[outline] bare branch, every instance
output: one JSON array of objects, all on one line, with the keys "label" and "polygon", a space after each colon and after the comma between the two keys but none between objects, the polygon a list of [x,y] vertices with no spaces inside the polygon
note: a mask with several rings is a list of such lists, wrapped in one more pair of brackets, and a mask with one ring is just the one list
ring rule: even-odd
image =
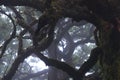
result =
[{"label": "bare branch", "polygon": [[12,78],[16,72],[20,64],[21,63],[25,60],[24,59],[31,55],[34,51],[34,48],[32,47],[27,48],[25,51],[24,51],[21,53],[20,54],[15,60],[12,65],[10,69],[6,75],[1,79],[3,80],[12,80]]},{"label": "bare branch", "polygon": [[72,77],[73,77],[73,78],[77,76],[77,74],[76,76],[77,70],[72,67],[64,62],[63,62],[56,60],[45,57],[43,54],[36,52],[35,54],[42,60],[44,61],[46,65],[55,67],[62,70],[66,72]]},{"label": "bare branch", "polygon": [[19,36],[18,37],[19,44],[18,51],[18,55],[22,55],[21,54],[23,50],[23,43],[22,36],[24,35],[24,31],[26,31],[24,30],[22,31],[21,31]]},{"label": "bare branch", "polygon": [[89,59],[84,63],[83,64],[78,71],[80,76],[83,77],[84,77],[85,73],[89,71],[96,63],[98,60],[100,55],[104,53],[103,52],[101,48],[97,47],[95,48],[91,51]]},{"label": "bare branch", "polygon": [[24,18],[20,15],[20,14],[16,9],[16,8],[12,6],[8,6],[15,14],[17,18],[22,19]]},{"label": "bare branch", "polygon": [[16,19],[19,21],[17,21],[19,25],[27,30],[32,34],[34,34],[34,31],[31,26],[26,23],[25,22],[23,19]]},{"label": "bare branch", "polygon": [[10,15],[8,15],[2,10],[0,10],[1,13],[4,14],[12,21],[13,25],[13,31],[9,39],[5,41],[2,47],[2,51],[0,55],[0,57],[1,59],[6,49],[8,44],[10,43],[13,38],[15,38],[16,34],[16,26],[13,19]]},{"label": "bare branch", "polygon": [[27,6],[32,7],[43,12],[44,11],[46,7],[44,3],[44,0],[40,1],[42,0],[0,0],[0,5],[11,6]]}]

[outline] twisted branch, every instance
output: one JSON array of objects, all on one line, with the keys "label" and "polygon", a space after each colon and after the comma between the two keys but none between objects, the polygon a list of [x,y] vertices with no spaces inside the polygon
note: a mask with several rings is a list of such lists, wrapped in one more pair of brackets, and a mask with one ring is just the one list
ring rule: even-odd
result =
[{"label": "twisted branch", "polygon": [[6,49],[8,44],[10,43],[13,38],[15,38],[16,34],[16,26],[14,21],[12,17],[10,17],[12,16],[7,14],[2,10],[0,10],[1,13],[5,15],[12,21],[13,25],[13,31],[9,39],[7,39],[4,43],[2,47],[2,51],[0,55],[0,57],[1,59]]}]

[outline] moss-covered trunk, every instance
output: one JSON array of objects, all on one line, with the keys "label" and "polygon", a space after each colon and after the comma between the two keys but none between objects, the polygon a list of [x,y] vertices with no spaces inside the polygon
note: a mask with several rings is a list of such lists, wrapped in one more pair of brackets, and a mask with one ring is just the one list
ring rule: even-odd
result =
[{"label": "moss-covered trunk", "polygon": [[120,80],[120,33],[118,28],[120,27],[115,27],[111,25],[108,25],[107,23],[107,27],[105,26],[99,30],[99,45],[102,49],[103,50],[103,54],[100,59],[101,67],[102,71],[101,75],[103,78],[103,80]]}]

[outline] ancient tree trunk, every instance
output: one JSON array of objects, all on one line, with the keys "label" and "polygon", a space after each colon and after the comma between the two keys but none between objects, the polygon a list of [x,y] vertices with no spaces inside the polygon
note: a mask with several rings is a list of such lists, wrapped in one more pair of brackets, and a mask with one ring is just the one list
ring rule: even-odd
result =
[{"label": "ancient tree trunk", "polygon": [[101,64],[100,64],[102,68],[102,72],[101,76],[103,77],[103,80],[119,80],[120,78],[120,33],[118,29],[119,28],[114,27],[111,25],[107,25],[107,27],[105,26],[102,28],[101,29],[99,32],[99,40],[100,44],[99,42],[100,45],[99,45],[102,49],[103,50],[103,54],[100,60]]}]

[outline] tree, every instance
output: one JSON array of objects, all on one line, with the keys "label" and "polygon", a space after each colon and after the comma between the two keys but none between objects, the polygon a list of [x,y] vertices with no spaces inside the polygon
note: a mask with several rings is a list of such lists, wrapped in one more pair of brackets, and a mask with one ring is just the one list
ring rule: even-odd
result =
[{"label": "tree", "polygon": [[[10,7],[14,12],[16,16],[17,22],[20,26],[21,25],[24,29],[20,34],[18,37],[19,43],[18,52],[18,56],[15,60],[7,74],[1,79],[4,80],[11,80],[11,79],[15,73],[20,63],[24,61],[24,59],[33,53],[35,54],[49,66],[53,66],[64,71],[71,77],[75,80],[82,80],[85,75],[85,73],[89,70],[90,70],[98,61],[101,68],[101,72],[100,77],[104,80],[119,80],[120,76],[119,67],[120,67],[119,63],[120,57],[119,58],[120,38],[120,30],[119,25],[120,27],[119,14],[119,9],[120,1],[118,0],[44,0],[46,1],[38,0],[0,0],[0,5],[4,5]],[[89,59],[77,70],[74,68],[63,62],[53,59],[44,56],[41,52],[48,48],[51,44],[54,39],[54,36],[55,26],[59,19],[63,18],[61,17],[68,17],[74,19],[72,20],[79,21],[84,20],[94,25],[95,25],[94,38],[95,36],[96,45],[97,47],[92,50]],[[19,14],[12,6],[28,6],[36,9],[40,11],[41,11],[42,15],[40,17],[38,22],[38,26],[36,30],[31,27],[29,27],[33,24],[31,22],[31,25],[27,25],[24,21],[24,20]],[[0,58],[2,58],[6,48],[7,44],[15,37],[16,33],[16,27],[13,17],[5,13],[1,9],[1,13],[2,13],[8,16],[13,24],[14,28],[10,38],[6,41],[2,47],[2,52],[0,56]],[[27,32],[29,32],[31,36],[31,39],[33,43],[34,44],[26,49],[24,49],[22,43],[23,45],[22,39],[23,35]]]}]

